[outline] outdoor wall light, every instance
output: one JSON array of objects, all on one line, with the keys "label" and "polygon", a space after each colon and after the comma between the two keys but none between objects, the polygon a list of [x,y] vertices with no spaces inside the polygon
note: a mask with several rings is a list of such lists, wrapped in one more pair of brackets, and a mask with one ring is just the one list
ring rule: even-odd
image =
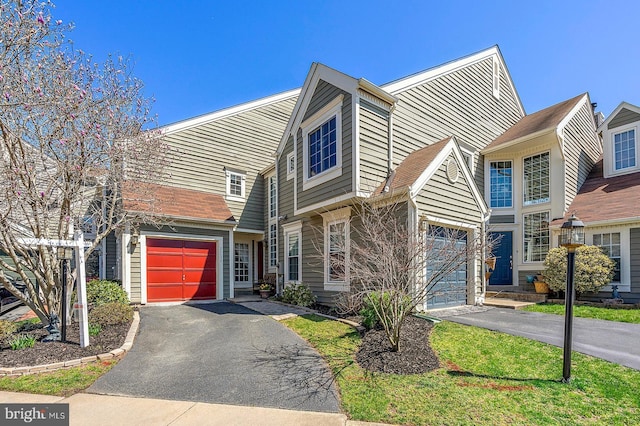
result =
[{"label": "outdoor wall light", "polygon": [[59,260],[67,260],[72,259],[73,255],[73,248],[71,247],[57,247],[57,255]]},{"label": "outdoor wall light", "polygon": [[576,249],[584,244],[585,240],[584,223],[577,218],[574,213],[561,227],[561,245],[567,249],[567,275],[565,295],[565,322],[564,339],[563,362],[563,383],[569,383],[571,376],[571,359],[572,337],[573,307],[575,296],[574,278],[575,272],[575,253]]},{"label": "outdoor wall light", "polygon": [[130,241],[131,245],[133,245],[134,246],[138,244],[139,240],[139,234],[137,230],[134,230],[132,234],[131,233]]}]

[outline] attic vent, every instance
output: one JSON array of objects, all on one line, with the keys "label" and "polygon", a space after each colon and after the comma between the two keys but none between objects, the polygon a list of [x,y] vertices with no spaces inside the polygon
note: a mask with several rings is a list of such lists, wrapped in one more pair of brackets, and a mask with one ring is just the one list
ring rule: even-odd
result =
[{"label": "attic vent", "polygon": [[459,175],[459,171],[457,163],[454,159],[449,159],[446,165],[446,176],[450,183],[454,183],[457,182]]}]

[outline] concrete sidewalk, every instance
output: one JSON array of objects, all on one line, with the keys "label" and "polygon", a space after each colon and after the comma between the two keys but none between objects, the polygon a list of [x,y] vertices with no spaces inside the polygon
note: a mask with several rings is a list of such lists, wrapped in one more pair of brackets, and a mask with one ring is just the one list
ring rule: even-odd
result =
[{"label": "concrete sidewalk", "polygon": [[[635,369],[640,370],[640,324],[633,324],[574,317],[573,326],[573,337],[572,350]],[[519,336],[562,347],[564,342],[564,328],[565,316],[558,315],[503,309],[492,309],[484,311],[448,316],[446,320],[462,324],[475,326]]]},{"label": "concrete sidewalk", "polygon": [[170,425],[174,426],[191,425],[220,425],[230,426],[234,425],[291,426],[354,426],[367,425],[372,426],[376,424],[348,420],[346,415],[338,413],[326,413],[228,405],[194,402],[139,398],[79,393],[66,398],[52,396],[28,394],[0,391],[0,402],[5,403],[43,404],[52,403],[68,403],[70,412],[70,425],[90,425],[94,426],[131,425],[159,426]]}]

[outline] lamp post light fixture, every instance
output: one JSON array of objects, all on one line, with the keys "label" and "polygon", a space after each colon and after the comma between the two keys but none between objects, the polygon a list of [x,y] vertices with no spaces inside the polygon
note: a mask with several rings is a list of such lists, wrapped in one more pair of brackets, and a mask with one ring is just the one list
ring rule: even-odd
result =
[{"label": "lamp post light fixture", "polygon": [[561,227],[561,232],[560,245],[567,249],[567,277],[565,295],[565,320],[564,339],[563,362],[563,382],[568,383],[571,378],[571,360],[572,340],[573,306],[575,298],[574,275],[575,277],[575,253],[576,249],[585,243],[584,223],[577,218],[574,213]]}]

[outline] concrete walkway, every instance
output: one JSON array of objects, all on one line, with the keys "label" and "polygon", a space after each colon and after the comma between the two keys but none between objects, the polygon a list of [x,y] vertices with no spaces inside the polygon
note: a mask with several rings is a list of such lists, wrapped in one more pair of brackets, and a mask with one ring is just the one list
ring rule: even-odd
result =
[{"label": "concrete walkway", "polygon": [[[640,324],[633,324],[574,317],[572,350],[599,358],[635,369],[640,370]],[[490,309],[481,311],[462,313],[446,317],[450,321],[462,324],[475,326],[519,336],[562,347],[564,343],[564,328],[565,316],[558,315],[503,309]]]},{"label": "concrete walkway", "polygon": [[249,425],[274,426],[344,426],[375,425],[370,423],[351,421],[344,414],[286,410],[282,409],[237,406],[197,402],[138,398],[80,393],[66,398],[51,396],[0,391],[0,402],[5,403],[40,404],[63,403],[69,404],[70,425],[110,426],[115,425],[127,426],[132,425],[166,426],[208,425],[217,426]]}]

